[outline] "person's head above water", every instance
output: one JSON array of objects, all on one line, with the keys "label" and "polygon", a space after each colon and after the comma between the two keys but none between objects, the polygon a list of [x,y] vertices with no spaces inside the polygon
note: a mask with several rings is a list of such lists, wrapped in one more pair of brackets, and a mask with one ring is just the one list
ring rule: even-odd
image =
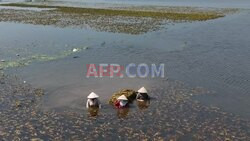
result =
[{"label": "person's head above water", "polygon": [[147,90],[143,87],[141,87],[137,92],[137,94],[136,99],[141,101],[148,100],[150,99],[148,95],[148,94]]},{"label": "person's head above water", "polygon": [[119,100],[128,101],[127,97],[125,95],[122,95],[116,99]]},{"label": "person's head above water", "polygon": [[122,95],[118,97],[116,102],[114,103],[115,107],[119,108],[128,107],[128,100],[126,96],[124,95]]},{"label": "person's head above water", "polygon": [[99,98],[99,97],[96,93],[92,92],[88,95],[88,97],[86,98],[91,99]]},{"label": "person's head above water", "polygon": [[92,92],[88,95],[87,99],[88,97],[87,103],[86,101],[86,106],[87,108],[92,107],[97,107],[101,108],[101,105],[98,99],[99,97],[96,93]]},{"label": "person's head above water", "polygon": [[147,89],[146,91],[145,87],[142,87],[136,92],[141,93],[147,93]]}]

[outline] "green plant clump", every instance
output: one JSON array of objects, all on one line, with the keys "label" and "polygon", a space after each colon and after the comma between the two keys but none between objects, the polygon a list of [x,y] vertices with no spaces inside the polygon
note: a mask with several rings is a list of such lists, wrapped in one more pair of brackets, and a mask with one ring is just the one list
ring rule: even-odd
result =
[{"label": "green plant clump", "polygon": [[3,6],[22,7],[26,7],[45,8],[55,8],[55,11],[59,11],[64,13],[77,14],[85,14],[96,15],[115,16],[121,16],[140,17],[145,17],[158,18],[172,20],[178,20],[197,21],[201,21],[219,18],[224,16],[224,15],[214,12],[181,12],[183,13],[177,12],[170,12],[150,11],[145,11],[129,10],[109,9],[86,8],[72,7],[58,6],[38,5],[22,3],[10,3],[8,4],[0,4]]}]

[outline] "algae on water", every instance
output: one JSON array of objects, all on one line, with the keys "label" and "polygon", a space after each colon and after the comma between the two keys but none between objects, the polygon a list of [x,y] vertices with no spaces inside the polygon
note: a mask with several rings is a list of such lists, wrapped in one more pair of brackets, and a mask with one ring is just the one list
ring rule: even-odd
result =
[{"label": "algae on water", "polygon": [[0,21],[12,21],[30,24],[39,25],[53,25],[59,27],[73,27],[71,26],[82,28],[92,28],[98,31],[103,31],[107,32],[120,33],[132,34],[136,35],[154,31],[161,29],[165,25],[169,23],[177,22],[181,22],[204,21],[219,18],[225,16],[225,11],[221,10],[201,10],[193,8],[187,8],[183,7],[177,8],[172,8],[166,7],[160,10],[154,9],[146,10],[140,7],[132,7],[131,9],[121,8],[92,8],[76,7],[54,6],[37,4],[23,3],[10,3],[8,4],[0,4],[0,6],[30,7],[43,8],[51,8],[51,10],[43,10],[38,12],[29,10],[18,10],[8,9],[0,10]]},{"label": "algae on water", "polygon": [[123,89],[123,90],[116,92],[113,94],[108,103],[111,104],[112,104],[116,101],[119,96],[124,95],[127,97],[129,102],[133,102],[135,100],[136,96],[136,92],[134,90],[128,89]]},{"label": "algae on water", "polygon": [[95,15],[114,16],[123,16],[142,17],[159,18],[163,18],[171,20],[195,20],[201,21],[206,20],[219,18],[225,16],[221,14],[213,12],[174,12],[175,11],[170,12],[152,11],[145,11],[135,10],[113,9],[87,8],[58,6],[40,5],[21,3],[11,3],[9,4],[2,4],[0,5],[6,6],[25,7],[47,8],[55,8],[55,10],[50,10],[53,11],[59,11],[64,13],[75,14],[88,14]]},{"label": "algae on water", "polygon": [[[26,66],[34,62],[38,62],[51,61],[64,58],[65,57],[72,55],[72,54],[76,52],[74,52],[71,50],[66,50],[68,51],[64,51],[57,55],[53,56],[43,55],[39,54],[37,55],[33,55],[29,57],[23,58],[20,59],[7,61],[7,59],[5,62],[1,62],[0,65],[0,70],[6,69],[8,68],[19,67]],[[78,48],[78,52],[85,49],[87,47],[80,47],[82,48]]]}]

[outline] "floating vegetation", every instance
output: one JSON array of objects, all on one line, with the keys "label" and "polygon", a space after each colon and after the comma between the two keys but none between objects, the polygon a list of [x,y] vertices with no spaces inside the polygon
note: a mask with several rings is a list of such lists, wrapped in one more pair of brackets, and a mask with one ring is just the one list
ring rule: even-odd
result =
[{"label": "floating vegetation", "polygon": [[[16,60],[7,61],[3,62],[0,63],[0,70],[6,69],[8,68],[19,67],[26,66],[34,62],[38,62],[51,61],[59,59],[61,59],[70,55],[76,52],[73,52],[75,51],[69,50],[67,51],[63,51],[63,52],[59,54],[54,56],[42,55],[33,55],[29,57],[25,58],[21,58]],[[77,48],[77,52],[81,51],[82,50],[86,49],[86,47],[80,47],[82,48]]]},{"label": "floating vegetation", "polygon": [[111,16],[124,16],[141,17],[160,18],[162,18],[170,20],[186,20],[197,21],[195,20],[201,21],[205,20],[214,19],[221,17],[225,16],[214,12],[208,13],[210,12],[204,12],[194,13],[196,12],[188,13],[184,13],[186,12],[181,13],[172,11],[171,13],[169,12],[162,12],[156,11],[158,12],[150,11],[145,11],[129,10],[109,9],[105,9],[87,8],[69,7],[57,6],[39,5],[20,3],[12,3],[8,4],[1,4],[4,6],[26,7],[46,8],[56,8],[56,11],[59,11],[64,13],[68,13],[73,14],[71,13],[82,14],[100,15]]},{"label": "floating vegetation", "polygon": [[29,24],[40,25],[51,25],[64,28],[69,26],[71,27],[86,28],[91,27],[98,31],[103,31],[123,33],[132,34],[140,34],[160,29],[160,28],[164,21],[159,19],[145,18],[130,17],[114,16],[89,15],[83,14],[70,14],[64,13],[57,11],[41,11],[41,12],[25,10],[20,10],[6,9],[4,10],[0,10],[0,21],[17,22]]},{"label": "floating vegetation", "polygon": [[185,10],[159,10],[142,10],[134,8],[135,9],[102,9],[88,8],[66,7],[59,6],[37,5],[30,4],[24,3],[12,3],[8,4],[2,4],[2,6],[28,7],[47,8],[54,8],[51,10],[36,11],[26,10],[20,10],[8,9],[0,10],[0,21],[12,21],[32,24],[47,25],[53,25],[61,27],[72,26],[80,27],[81,28],[86,27],[90,27],[95,29],[99,31],[103,31],[124,33],[135,34],[140,34],[152,31],[159,30],[165,24],[173,22],[198,21],[202,21],[219,18],[224,16],[224,13],[220,11],[216,13],[216,10],[212,11],[199,10],[195,12],[190,10],[185,11]]},{"label": "floating vegetation", "polygon": [[133,90],[128,89],[124,89],[122,90],[117,92],[113,94],[108,103],[111,104],[113,104],[117,99],[119,97],[122,95],[124,95],[129,99],[127,100],[131,103],[135,100],[136,96],[136,92]]},{"label": "floating vegetation", "polygon": [[[169,82],[165,86],[165,88],[157,87],[151,89],[151,93],[155,100],[152,100],[150,106],[145,110],[137,110],[136,108],[126,109],[118,111],[108,107],[101,109],[89,111],[85,110],[80,113],[70,109],[64,111],[58,112],[51,110],[41,111],[40,103],[42,94],[36,93],[43,93],[42,90],[32,88],[27,84],[23,84],[18,78],[6,75],[0,78],[0,138],[3,140],[87,140],[173,140],[231,140],[250,140],[250,121],[222,111],[218,108],[214,107],[207,107],[202,105],[198,102],[191,100],[189,92],[196,94],[195,89],[190,90],[177,82]],[[202,92],[198,89],[197,93]],[[133,92],[129,90],[127,92]]]}]

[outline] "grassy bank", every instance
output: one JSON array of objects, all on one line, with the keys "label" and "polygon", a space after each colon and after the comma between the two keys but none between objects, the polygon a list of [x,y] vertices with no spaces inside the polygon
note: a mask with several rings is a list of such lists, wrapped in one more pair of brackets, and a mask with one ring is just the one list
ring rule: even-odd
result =
[{"label": "grassy bank", "polygon": [[71,7],[57,6],[37,5],[21,3],[11,3],[9,4],[1,4],[1,6],[23,7],[44,8],[55,8],[55,11],[59,11],[64,13],[81,14],[101,15],[108,16],[119,16],[138,17],[143,17],[158,18],[172,20],[178,20],[197,21],[202,21],[219,18],[224,16],[225,15],[214,12],[187,12],[181,12],[183,13],[177,12],[169,12],[149,11],[144,11],[128,10],[108,9],[85,8]]}]

